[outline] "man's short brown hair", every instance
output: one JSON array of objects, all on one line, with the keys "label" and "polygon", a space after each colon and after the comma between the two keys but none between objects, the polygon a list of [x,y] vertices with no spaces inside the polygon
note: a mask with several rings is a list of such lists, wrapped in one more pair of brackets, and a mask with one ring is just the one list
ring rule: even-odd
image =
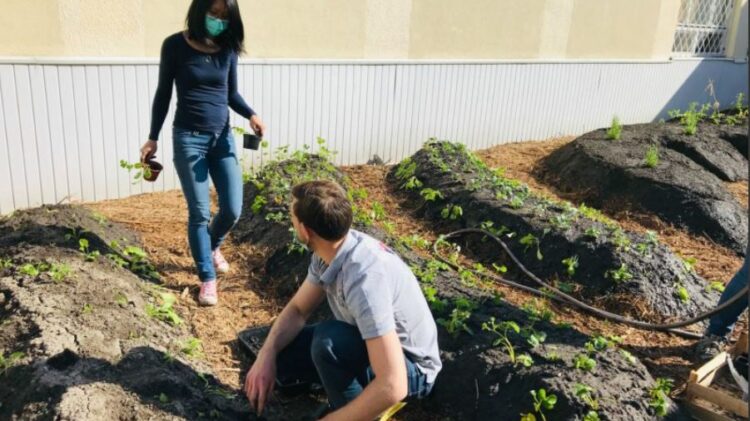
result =
[{"label": "man's short brown hair", "polygon": [[339,240],[345,236],[351,226],[353,217],[351,204],[344,189],[336,182],[325,180],[318,180],[300,183],[292,188],[292,195],[295,200],[293,210],[298,220],[322,238],[329,241]]}]

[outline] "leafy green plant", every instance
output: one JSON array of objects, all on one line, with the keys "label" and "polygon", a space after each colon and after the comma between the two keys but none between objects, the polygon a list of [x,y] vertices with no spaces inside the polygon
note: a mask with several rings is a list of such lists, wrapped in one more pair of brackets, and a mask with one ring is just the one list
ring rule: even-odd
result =
[{"label": "leafy green plant", "polygon": [[717,281],[712,281],[706,286],[706,290],[709,291],[716,291],[720,293],[723,293],[725,289],[725,285],[721,282]]},{"label": "leafy green plant", "polygon": [[605,337],[600,335],[595,335],[591,340],[586,342],[584,346],[587,352],[592,353],[603,351],[615,345],[612,341]]},{"label": "leafy green plant", "polygon": [[256,195],[251,206],[251,210],[253,214],[258,214],[262,211],[263,207],[267,204],[267,200],[265,196],[261,195]]},{"label": "leafy green plant", "polygon": [[538,260],[542,260],[543,256],[540,250],[540,242],[538,238],[530,233],[519,239],[519,243],[525,247],[523,251],[528,252],[529,248],[536,246],[536,256]]},{"label": "leafy green plant", "polygon": [[534,405],[534,409],[535,413],[539,415],[542,421],[546,421],[545,411],[551,411],[555,406],[557,402],[557,396],[549,393],[549,396],[544,388],[540,388],[539,390],[533,390],[530,392],[533,398]]},{"label": "leafy green plant", "polygon": [[534,364],[534,360],[533,359],[530,355],[526,354],[521,354],[516,357],[516,359],[517,363],[527,368],[532,366]]},{"label": "leafy green plant", "polygon": [[19,271],[20,273],[31,277],[35,277],[39,276],[40,272],[40,271],[34,264],[28,263],[20,267]]},{"label": "leafy green plant", "polygon": [[602,234],[601,230],[594,226],[588,227],[585,231],[584,235],[589,238],[598,239],[601,234]]},{"label": "leafy green plant", "polygon": [[419,179],[413,176],[408,179],[401,187],[407,190],[415,190],[420,188],[424,185],[423,184]]},{"label": "leafy green plant", "polygon": [[692,102],[686,111],[680,115],[680,122],[684,128],[683,133],[689,135],[693,135],[696,133],[698,124],[702,119],[706,117],[706,112],[710,106],[708,104],[704,104],[699,110],[697,102]]},{"label": "leafy green plant", "polygon": [[695,266],[698,260],[694,257],[687,257],[682,259],[683,265],[686,271],[692,273],[696,272],[695,271]]},{"label": "leafy green plant", "polygon": [[386,212],[384,207],[381,203],[377,202],[372,202],[371,207],[371,211],[370,215],[373,220],[378,221],[384,219],[386,216]]},{"label": "leafy green plant", "polygon": [[572,277],[575,273],[579,265],[578,256],[572,256],[562,260],[562,264],[565,266],[567,274]]},{"label": "leafy green plant", "polygon": [[607,138],[611,140],[619,140],[621,136],[622,126],[618,117],[614,116],[612,120],[611,127],[607,131]]},{"label": "leafy green plant", "polygon": [[89,314],[93,313],[94,309],[93,305],[86,303],[82,308],[82,313],[85,314]]},{"label": "leafy green plant", "polygon": [[539,321],[543,321],[552,322],[554,316],[554,312],[547,307],[544,303],[539,303],[536,299],[526,302],[522,305],[522,309],[527,315],[531,321],[535,322]]},{"label": "leafy green plant", "polygon": [[412,235],[400,238],[401,242],[411,249],[417,248],[419,249],[426,250],[430,247],[430,242],[417,234],[412,234]]},{"label": "leafy green plant", "polygon": [[53,263],[50,268],[48,272],[49,276],[51,277],[54,282],[60,282],[66,279],[71,273],[71,269],[69,265],[62,263]]},{"label": "leafy green plant", "polygon": [[21,359],[26,355],[22,352],[14,352],[6,357],[3,353],[0,353],[0,375],[4,375],[8,369],[12,367]]},{"label": "leafy green plant", "polygon": [[442,209],[441,213],[441,217],[444,219],[456,220],[462,217],[463,213],[462,207],[458,205],[448,204]]},{"label": "leafy green plant", "polygon": [[673,382],[671,379],[663,378],[657,378],[654,386],[649,391],[650,398],[649,402],[649,406],[653,408],[658,416],[663,416],[667,415],[669,404],[669,394],[673,387]]},{"label": "leafy green plant", "polygon": [[538,331],[530,327],[526,327],[521,330],[520,334],[525,338],[532,349],[536,347],[545,342],[547,336],[546,332],[542,331]]},{"label": "leafy green plant", "polygon": [[597,412],[593,410],[591,410],[584,415],[583,421],[600,421],[600,418]]},{"label": "leafy green plant", "polygon": [[596,361],[584,353],[581,353],[576,356],[573,362],[575,368],[585,371],[592,371],[596,366]]},{"label": "leafy green plant", "polygon": [[195,337],[191,337],[184,342],[181,346],[180,352],[186,356],[190,358],[202,358],[204,354],[201,340]]},{"label": "leafy green plant", "polygon": [[690,295],[688,291],[684,286],[679,283],[675,283],[675,289],[674,293],[676,297],[680,299],[683,303],[688,303],[690,300]]},{"label": "leafy green plant", "polygon": [[444,198],[443,194],[440,191],[429,188],[425,188],[420,191],[420,195],[427,201],[429,202]]},{"label": "leafy green plant", "polygon": [[627,265],[623,263],[619,268],[612,270],[607,271],[605,276],[612,279],[616,283],[622,283],[631,280],[633,276],[628,269]]},{"label": "leafy green plant", "polygon": [[579,383],[575,383],[575,393],[576,397],[582,401],[587,405],[593,410],[595,411],[599,409],[599,405],[597,399],[593,396],[594,390],[592,387]]},{"label": "leafy green plant", "polygon": [[446,305],[445,301],[444,301],[437,296],[437,289],[430,285],[422,285],[422,290],[425,296],[426,301],[432,310],[436,312],[440,312],[444,311]]},{"label": "leafy green plant", "polygon": [[[120,160],[120,167],[127,170],[129,174],[132,174],[133,182],[134,184],[140,181],[144,178],[151,178],[151,171],[150,167],[140,162],[131,163],[126,160]],[[133,170],[135,173],[133,174]]]},{"label": "leafy green plant", "polygon": [[127,296],[123,293],[122,292],[118,292],[115,296],[115,300],[114,298],[115,303],[122,307],[126,306],[128,304],[128,300]]},{"label": "leafy green plant", "polygon": [[416,171],[417,165],[411,158],[406,158],[396,167],[395,176],[400,180],[406,180],[414,176]]},{"label": "leafy green plant", "polygon": [[176,297],[170,293],[161,293],[160,295],[161,305],[155,306],[150,303],[146,305],[145,310],[148,317],[163,321],[172,325],[181,325],[182,320],[176,312],[173,307],[176,301]]},{"label": "leafy green plant", "polygon": [[520,333],[520,328],[516,322],[512,321],[504,321],[497,323],[495,318],[491,317],[489,321],[482,324],[482,330],[490,332],[496,335],[497,337],[493,342],[493,346],[503,345],[503,346],[508,354],[512,363],[516,365],[516,360],[515,349],[508,336],[509,332],[515,332],[516,334]]},{"label": "leafy green plant", "polygon": [[622,349],[619,350],[620,353],[626,361],[630,364],[635,364],[637,360],[633,354],[626,350]]},{"label": "leafy green plant", "polygon": [[644,162],[647,167],[651,168],[655,168],[659,165],[660,159],[659,153],[659,149],[656,145],[651,145],[647,150],[645,154]]},{"label": "leafy green plant", "polygon": [[476,304],[464,298],[459,298],[454,301],[455,308],[452,311],[449,319],[438,319],[438,323],[444,327],[448,333],[455,337],[459,335],[463,331],[472,335],[473,335],[473,331],[468,326],[466,322],[470,319],[472,311],[476,308]]},{"label": "leafy green plant", "polygon": [[94,261],[100,256],[100,252],[98,250],[90,251],[90,245],[88,239],[84,238],[79,238],[78,245],[79,243],[79,251],[84,254],[85,261]]}]

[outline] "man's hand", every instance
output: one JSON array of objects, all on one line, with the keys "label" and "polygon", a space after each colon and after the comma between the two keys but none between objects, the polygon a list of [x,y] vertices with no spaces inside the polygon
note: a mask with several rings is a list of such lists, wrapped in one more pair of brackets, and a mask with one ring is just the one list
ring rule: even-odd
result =
[{"label": "man's hand", "polygon": [[149,159],[154,156],[158,148],[158,143],[153,140],[149,140],[141,147],[140,154],[140,162],[145,163]]},{"label": "man's hand", "polygon": [[255,409],[258,416],[262,414],[267,401],[273,390],[276,374],[276,366],[275,355],[268,355],[271,353],[261,351],[256,360],[248,372],[245,381],[244,390],[253,409]]}]

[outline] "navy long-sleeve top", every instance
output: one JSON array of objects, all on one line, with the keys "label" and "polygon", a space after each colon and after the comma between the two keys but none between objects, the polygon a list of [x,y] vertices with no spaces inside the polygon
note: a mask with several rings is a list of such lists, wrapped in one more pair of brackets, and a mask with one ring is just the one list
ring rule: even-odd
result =
[{"label": "navy long-sleeve top", "polygon": [[228,47],[212,54],[200,52],[189,45],[181,31],[166,38],[162,46],[158,85],[153,102],[151,125],[149,139],[157,140],[167,114],[172,94],[173,82],[177,90],[177,108],[174,120],[174,126],[190,130],[216,132],[220,132],[228,124],[229,116],[228,107],[248,119],[255,114],[237,91],[237,53]]}]

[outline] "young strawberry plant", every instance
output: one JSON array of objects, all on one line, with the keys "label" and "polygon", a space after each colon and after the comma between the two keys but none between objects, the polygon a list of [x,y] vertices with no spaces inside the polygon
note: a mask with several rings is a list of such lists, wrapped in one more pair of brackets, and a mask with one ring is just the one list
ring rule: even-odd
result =
[{"label": "young strawberry plant", "polygon": [[535,236],[530,233],[519,239],[519,243],[525,247],[523,251],[528,252],[529,248],[536,246],[536,256],[538,260],[542,260],[543,256],[540,250],[540,243],[539,239]]},{"label": "young strawberry plant", "polygon": [[591,387],[584,384],[576,383],[575,388],[575,395],[583,402],[595,411],[599,409],[599,405],[597,400],[593,394],[595,390]]},{"label": "young strawberry plant", "polygon": [[472,311],[476,308],[476,304],[464,298],[459,298],[454,301],[455,308],[452,311],[449,319],[438,319],[437,322],[447,330],[452,336],[457,337],[462,331],[473,335],[473,331],[468,326],[466,322],[470,319]]},{"label": "young strawberry plant", "polygon": [[562,264],[566,267],[566,272],[570,277],[574,276],[575,272],[578,267],[579,263],[578,260],[578,256],[572,256],[562,260]]},{"label": "young strawberry plant", "polygon": [[[531,393],[533,400],[535,414],[538,414],[542,421],[546,421],[545,411],[551,411],[555,406],[557,402],[557,396],[549,393],[549,396],[544,388],[540,388],[539,390],[532,390]],[[522,420],[528,421],[537,419],[534,415],[530,413],[523,416]]]},{"label": "young strawberry plant", "polygon": [[443,199],[443,195],[440,191],[429,188],[425,188],[420,191],[420,195],[427,201],[435,201],[439,199]]},{"label": "young strawberry plant", "polygon": [[176,301],[176,297],[170,293],[161,293],[160,297],[162,304],[158,306],[155,306],[151,304],[147,304],[145,308],[146,314],[148,317],[163,321],[172,325],[179,325],[182,323],[182,319],[177,314],[173,307]]},{"label": "young strawberry plant", "polygon": [[516,364],[516,360],[515,349],[508,336],[509,332],[514,332],[519,335],[520,331],[520,328],[516,322],[512,321],[505,321],[497,323],[494,317],[491,317],[489,321],[482,324],[482,330],[490,332],[496,335],[497,337],[493,342],[493,346],[497,346],[502,345],[505,349],[510,358],[512,364]]},{"label": "young strawberry plant", "polygon": [[448,204],[442,209],[441,213],[441,217],[444,219],[456,220],[460,218],[463,214],[463,210],[461,206],[457,205]]},{"label": "young strawberry plant", "polygon": [[644,164],[649,168],[655,168],[659,165],[660,159],[658,146],[652,145],[647,149],[644,160]]},{"label": "young strawberry plant", "polygon": [[654,386],[649,391],[650,400],[649,401],[649,406],[653,408],[658,416],[666,416],[668,411],[669,405],[668,398],[673,386],[673,382],[671,379],[663,378],[657,378]]},{"label": "young strawberry plant", "polygon": [[629,271],[627,265],[623,263],[618,269],[608,271],[605,276],[611,279],[618,284],[626,282],[632,279],[633,275]]},{"label": "young strawberry plant", "polygon": [[607,138],[611,140],[619,140],[621,136],[622,126],[618,117],[614,116],[612,120],[611,127],[607,131]]},{"label": "young strawberry plant", "polygon": [[78,245],[79,243],[79,251],[84,254],[85,261],[94,261],[100,256],[100,252],[98,250],[90,251],[90,247],[88,239],[84,238],[79,238]]},{"label": "young strawberry plant", "polygon": [[[127,170],[129,174],[132,174],[133,182],[134,184],[140,181],[145,178],[150,178],[152,174],[149,166],[144,164],[140,162],[130,163],[126,160],[120,160],[120,167]],[[135,173],[132,172],[135,171]]]},{"label": "young strawberry plant", "polygon": [[22,352],[14,352],[6,357],[3,353],[0,353],[0,375],[4,375],[6,371],[15,365],[21,359],[26,355]]},{"label": "young strawberry plant", "polygon": [[584,353],[578,354],[575,358],[573,362],[575,368],[585,371],[592,371],[596,366],[596,361]]}]

